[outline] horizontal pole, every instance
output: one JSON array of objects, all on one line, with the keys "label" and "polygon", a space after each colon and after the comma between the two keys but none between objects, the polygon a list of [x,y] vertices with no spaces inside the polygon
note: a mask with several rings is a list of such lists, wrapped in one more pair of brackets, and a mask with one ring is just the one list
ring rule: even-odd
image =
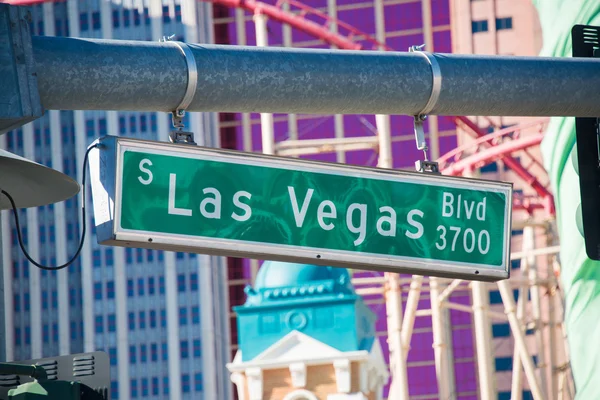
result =
[{"label": "horizontal pole", "polygon": [[[432,89],[432,71],[427,59],[416,53],[398,52],[273,48],[190,44],[198,70],[197,87],[189,111],[342,114],[388,114],[411,115],[419,113],[428,102]],[[41,101],[46,110],[96,110],[171,111],[183,100],[187,85],[187,67],[183,54],[173,43],[48,37],[32,37],[32,43]],[[597,100],[597,89],[600,85],[600,60],[590,59],[524,57],[436,54],[442,77],[441,93],[432,115],[555,116],[600,117],[600,104]]]}]

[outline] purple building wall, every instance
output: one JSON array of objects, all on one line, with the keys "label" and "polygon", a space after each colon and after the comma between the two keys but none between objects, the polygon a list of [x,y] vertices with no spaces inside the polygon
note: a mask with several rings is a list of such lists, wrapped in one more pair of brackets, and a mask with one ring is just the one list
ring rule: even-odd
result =
[{"label": "purple building wall", "polygon": [[[433,340],[430,317],[417,317],[408,357],[409,366],[408,373],[410,395],[436,398],[437,389],[433,350],[432,346]],[[460,399],[477,399],[477,383],[474,345],[471,314],[450,310],[450,317],[452,328],[452,348],[455,364],[455,387]],[[423,44],[421,0],[384,6],[386,33],[395,32],[386,39],[386,44],[395,51],[406,51],[410,46]],[[392,147],[394,168],[413,169],[415,161],[423,156],[415,147],[412,116],[395,116],[391,117],[392,138],[403,137],[408,140],[394,142]],[[432,0],[432,19],[434,30],[434,52],[452,53],[449,5],[449,0]],[[351,25],[359,30],[375,37],[375,16],[372,4],[367,8],[345,9],[343,5],[357,5],[355,0],[337,0],[338,10],[337,19]],[[324,115],[319,118],[298,121],[299,139],[334,138],[334,116]],[[373,136],[374,132],[368,126],[375,127],[375,117],[371,115],[345,115],[344,120],[345,137]],[[237,35],[234,9],[220,9],[215,13],[220,17],[214,21],[218,30],[227,32],[228,39],[224,37],[216,37],[219,43],[237,44],[235,39]],[[388,352],[386,315],[385,304],[381,302],[381,295],[364,297],[366,301],[379,299],[379,304],[370,305],[378,316],[377,331],[385,334],[379,337],[386,357]],[[376,166],[378,156],[374,150],[346,152],[346,160],[348,164]],[[269,46],[281,46],[283,42],[282,25],[275,21],[268,21]],[[292,32],[292,43],[312,41],[310,48],[330,48],[329,44],[323,42],[317,43],[315,37],[295,29]],[[456,147],[456,134],[440,136],[440,154],[444,154]],[[255,27],[250,14],[245,12],[246,18],[246,45],[256,45]],[[286,121],[274,123],[276,143],[288,138],[288,126]],[[261,152],[261,137],[260,124],[254,124],[252,128],[253,151]],[[439,132],[453,132],[456,128],[451,118],[439,117]],[[470,305],[470,292],[457,292],[450,297],[452,302]],[[238,149],[242,149],[241,115],[235,114],[231,117],[238,122],[236,137]],[[312,0],[305,3],[309,7],[327,10],[327,0]],[[335,162],[335,153],[310,156],[306,158]],[[430,308],[428,292],[421,295],[419,309]],[[383,274],[369,271],[354,271],[354,276],[380,276]],[[308,19],[320,24],[323,20],[307,15]],[[244,260],[246,278],[250,276],[248,263]],[[362,42],[365,49],[372,49],[373,45],[368,42]],[[251,119],[259,119],[259,114],[252,114]],[[273,0],[265,0],[270,4],[274,4]]]}]

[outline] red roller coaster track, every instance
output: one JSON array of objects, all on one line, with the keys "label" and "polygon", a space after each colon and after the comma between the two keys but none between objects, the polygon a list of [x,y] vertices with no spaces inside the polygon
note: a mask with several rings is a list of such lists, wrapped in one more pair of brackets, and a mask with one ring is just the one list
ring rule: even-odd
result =
[{"label": "red roller coaster track", "polygon": [[[516,125],[504,130],[498,135],[489,135],[468,118],[459,116],[454,118],[456,125],[476,139],[475,143],[478,147],[478,153],[459,160],[441,171],[449,175],[460,175],[465,171],[474,169],[495,161],[500,160],[536,192],[537,197],[515,197],[514,209],[523,209],[531,213],[536,209],[545,209],[549,214],[554,215],[554,205],[553,196],[548,189],[515,158],[510,155],[517,151],[525,151],[540,144],[544,133],[515,140],[510,137],[522,129],[523,125]],[[280,0],[274,5],[254,0],[206,0],[210,2],[232,8],[239,8],[265,15],[271,19],[290,26],[313,36],[329,44],[345,50],[356,50],[365,49],[364,45],[356,40],[370,44],[373,49],[392,50],[391,48],[365,33],[316,9],[294,0]],[[48,2],[58,2],[66,0],[11,0],[2,2],[15,5],[32,5]],[[441,164],[445,166],[452,158],[462,157],[464,148],[458,148],[440,158]],[[314,19],[323,21],[322,25],[306,18],[308,14]],[[336,24],[338,32],[333,32],[329,28],[332,24]],[[506,140],[498,141],[493,139],[502,135]],[[289,10],[281,8],[286,2],[289,6]],[[540,163],[531,157],[534,163]]]}]

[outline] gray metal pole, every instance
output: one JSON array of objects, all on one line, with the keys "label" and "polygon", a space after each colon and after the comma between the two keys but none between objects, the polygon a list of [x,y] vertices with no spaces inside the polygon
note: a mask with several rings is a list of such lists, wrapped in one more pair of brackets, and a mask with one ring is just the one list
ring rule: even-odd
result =
[{"label": "gray metal pole", "polygon": [[[199,75],[195,96],[188,110],[195,111],[341,114],[390,114],[413,115],[424,109],[432,90],[432,73],[426,57],[414,53],[244,47],[240,46],[191,45]],[[179,49],[173,43],[82,39],[50,37],[33,37],[32,41],[41,101],[46,109],[81,110],[90,109],[156,111],[172,111],[184,97],[187,81],[186,63]],[[568,116],[591,117],[600,116],[600,59],[588,59],[457,55],[435,54],[441,70],[442,84],[439,99],[431,114],[442,115],[546,116]]]}]

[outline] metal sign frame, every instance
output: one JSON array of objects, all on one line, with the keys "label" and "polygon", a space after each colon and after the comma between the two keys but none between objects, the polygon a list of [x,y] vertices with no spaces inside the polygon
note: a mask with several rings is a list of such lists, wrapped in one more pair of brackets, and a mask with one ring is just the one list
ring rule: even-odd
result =
[{"label": "metal sign frame", "polygon": [[[416,172],[347,165],[251,153],[110,136],[106,136],[96,141],[101,145],[90,152],[90,163],[95,219],[98,243],[102,245],[155,249],[270,260],[296,262],[361,269],[487,281],[495,281],[508,278],[510,274],[510,244],[512,220],[512,183],[420,173]],[[481,264],[399,256],[385,256],[381,254],[255,242],[233,239],[226,239],[125,229],[121,227],[122,160],[125,150],[179,157],[294,170],[303,170],[309,172],[358,177],[464,189],[474,189],[504,193],[507,200],[504,212],[505,224],[502,255],[502,267]]]}]

